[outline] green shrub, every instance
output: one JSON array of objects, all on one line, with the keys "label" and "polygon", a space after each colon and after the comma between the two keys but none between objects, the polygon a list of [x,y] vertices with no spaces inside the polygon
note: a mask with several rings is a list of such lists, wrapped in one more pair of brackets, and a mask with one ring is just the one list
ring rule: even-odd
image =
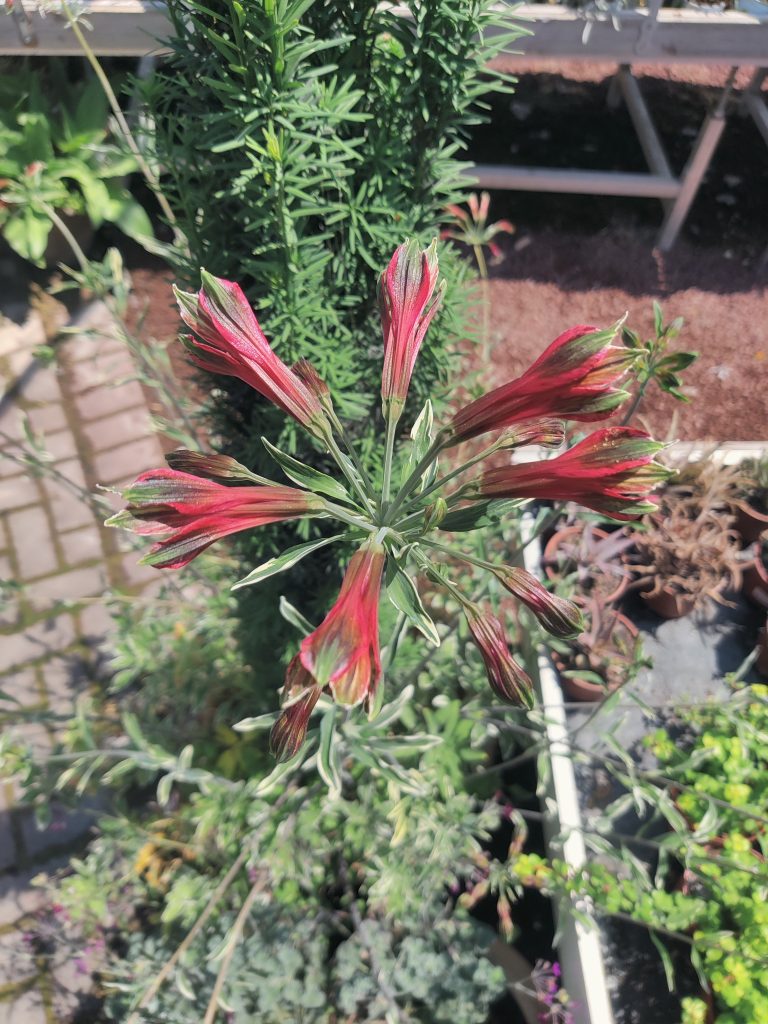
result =
[{"label": "green shrub", "polygon": [[[469,126],[479,118],[482,95],[502,84],[499,76],[483,71],[487,61],[516,33],[490,0],[434,0],[410,3],[412,22],[387,10],[375,0],[263,0],[245,5],[233,0],[215,0],[205,5],[185,0],[172,0],[168,5],[174,28],[173,53],[146,89],[155,120],[157,155],[168,173],[163,185],[189,242],[189,256],[178,269],[189,282],[197,286],[200,266],[243,285],[273,346],[285,361],[308,357],[339,397],[342,415],[356,417],[369,457],[375,458],[379,430],[375,405],[383,340],[375,309],[376,277],[406,235],[426,241],[437,234],[445,204],[462,200],[467,186],[459,159]],[[252,390],[231,379],[217,380],[213,407],[215,423],[234,456],[255,467],[263,461],[259,436],[285,428]],[[447,343],[465,330],[464,299],[458,285],[465,271],[447,246],[441,254],[441,270],[450,280],[443,311],[421,351],[412,400],[419,407],[448,366]]]}]

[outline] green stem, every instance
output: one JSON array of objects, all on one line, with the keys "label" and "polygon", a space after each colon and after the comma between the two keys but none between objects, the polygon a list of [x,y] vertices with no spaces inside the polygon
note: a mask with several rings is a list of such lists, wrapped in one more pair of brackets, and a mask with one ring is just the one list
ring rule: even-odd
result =
[{"label": "green stem", "polygon": [[364,507],[372,517],[375,513],[375,508],[369,495],[361,483],[350,470],[342,453],[331,432],[329,431],[325,439],[330,453],[333,457],[342,472],[350,485],[359,497]]},{"label": "green stem", "polygon": [[365,519],[353,515],[346,509],[324,498],[325,509],[334,517],[350,525],[369,533],[375,533],[379,528],[378,526]]},{"label": "green stem", "polygon": [[497,449],[498,445],[494,444],[447,474],[440,478],[405,504],[405,507],[408,508],[417,502],[421,501],[430,494],[442,487],[447,483],[468,469],[485,459]]},{"label": "green stem", "polygon": [[386,518],[388,523],[392,521],[396,512],[421,478],[426,469],[433,462],[445,445],[445,436],[442,431],[436,437],[423,457],[400,489],[387,512]]},{"label": "green stem", "polygon": [[493,570],[499,567],[488,561],[430,540],[423,538],[421,543],[445,554],[486,570]]},{"label": "green stem", "polygon": [[383,515],[389,500],[395,439],[398,418],[391,415],[387,420],[385,444],[385,451],[383,475],[381,503],[381,511]]},{"label": "green stem", "polygon": [[332,417],[333,426],[337,429],[351,460],[358,472],[369,494],[375,494],[371,480],[358,455],[351,437],[343,424],[335,414]]},{"label": "green stem", "polygon": [[647,377],[644,381],[641,382],[624,417],[621,422],[621,426],[627,426],[631,421],[637,411],[646,391],[651,378]]},{"label": "green stem", "polygon": [[67,0],[62,0],[62,8],[66,18],[85,56],[92,68],[106,96],[123,138],[131,151],[143,176],[156,198],[166,220],[174,229],[176,243],[180,244],[183,238],[176,225],[176,218],[162,190],[158,179],[146,161],[130,128],[108,78],[70,9]]},{"label": "green stem", "polygon": [[63,219],[59,217],[54,208],[42,200],[38,200],[38,204],[60,232],[70,246],[83,274],[88,274],[90,267],[89,262],[82,249]]}]

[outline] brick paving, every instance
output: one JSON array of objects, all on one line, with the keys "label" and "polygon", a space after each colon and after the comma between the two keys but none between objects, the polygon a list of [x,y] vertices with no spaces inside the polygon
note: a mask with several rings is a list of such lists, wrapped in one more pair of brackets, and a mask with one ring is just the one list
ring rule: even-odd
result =
[{"label": "brick paving", "polygon": [[[88,494],[113,507],[118,498],[100,494],[97,485],[119,486],[162,460],[161,446],[151,431],[149,411],[129,354],[110,333],[109,314],[102,305],[92,304],[77,322],[80,333],[57,343],[53,364],[38,361],[34,349],[47,343],[42,316],[33,311],[23,325],[0,319],[0,510],[0,730],[24,739],[41,758],[54,745],[57,727],[71,715],[77,697],[93,686],[110,621],[105,594],[137,594],[157,573],[138,565],[126,537],[101,525],[107,510],[87,501]],[[55,815],[54,824],[42,832],[36,828],[31,810],[18,804],[16,781],[0,778],[0,1024],[53,1024],[82,984],[68,965],[59,965],[52,980],[24,939],[24,927],[41,904],[42,892],[31,883],[35,876],[64,866],[67,853],[83,843],[93,820],[87,811]],[[22,463],[26,421],[50,459],[48,469],[38,474]]]}]

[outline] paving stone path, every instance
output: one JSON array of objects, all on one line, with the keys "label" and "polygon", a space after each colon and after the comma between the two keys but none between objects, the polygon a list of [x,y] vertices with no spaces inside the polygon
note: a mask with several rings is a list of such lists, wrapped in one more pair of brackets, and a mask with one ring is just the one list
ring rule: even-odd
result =
[{"label": "paving stone path", "polygon": [[[137,594],[157,572],[140,566],[121,532],[103,528],[104,511],[87,502],[87,494],[98,494],[97,485],[122,486],[143,470],[162,463],[161,445],[152,433],[149,410],[130,355],[111,334],[109,315],[103,306],[94,303],[79,317],[79,333],[57,343],[54,363],[40,362],[34,350],[46,342],[44,318],[34,311],[23,325],[0,320],[0,483],[0,731],[22,737],[42,756],[53,746],[57,727],[71,715],[74,700],[96,680],[111,622],[103,597],[109,593]],[[37,830],[31,810],[17,805],[16,782],[0,777],[0,1024],[52,1024],[84,981],[70,965],[61,965],[53,978],[25,938],[25,925],[43,900],[31,879],[66,864],[66,854],[84,841],[93,820],[86,811],[56,815],[47,830]],[[50,470],[36,475],[22,459],[28,428],[50,455]],[[119,499],[107,494],[111,505]]]}]

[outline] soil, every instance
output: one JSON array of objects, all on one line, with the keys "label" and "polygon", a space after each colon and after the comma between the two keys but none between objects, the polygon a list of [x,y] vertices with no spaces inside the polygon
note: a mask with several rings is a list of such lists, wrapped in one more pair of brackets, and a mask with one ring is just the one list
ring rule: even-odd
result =
[{"label": "soil", "polygon": [[[657,200],[503,192],[492,192],[492,219],[509,218],[517,226],[514,236],[499,239],[503,257],[492,269],[489,283],[492,366],[487,374],[489,383],[500,383],[520,373],[563,330],[578,323],[608,324],[628,311],[628,324],[644,337],[652,335],[652,301],[661,302],[666,321],[682,315],[686,325],[676,345],[700,352],[700,359],[683,375],[690,404],[679,403],[652,389],[640,409],[641,421],[659,438],[716,441],[768,440],[768,334],[768,152],[750,118],[730,116],[713,161],[674,249],[664,256],[653,248],[663,213]],[[606,101],[612,66],[580,62],[561,64],[556,72],[542,64],[520,75],[514,95],[497,98],[492,103],[493,124],[476,128],[468,153],[474,161],[637,171],[647,169],[626,109],[607,110]],[[728,68],[660,68],[636,66],[635,70],[675,173],[681,172],[709,105],[716,99],[727,75]],[[179,323],[170,286],[172,274],[159,262],[129,251],[126,260],[132,271],[134,317],[144,316],[141,332],[148,338],[166,339],[176,334]],[[736,79],[739,89],[746,85],[749,74],[743,70]]]},{"label": "soil", "polygon": [[[675,247],[666,255],[653,251],[663,212],[657,200],[503,192],[492,192],[491,219],[508,218],[517,226],[514,237],[501,239],[503,258],[491,271],[490,292],[493,378],[498,383],[522,371],[564,328],[581,323],[607,324],[628,311],[630,325],[644,337],[652,334],[652,301],[660,301],[667,321],[682,315],[687,323],[677,345],[702,353],[684,377],[691,404],[685,405],[653,392],[641,408],[653,432],[662,437],[724,441],[768,439],[768,340],[764,325],[768,316],[768,153],[750,118],[730,116],[711,166]],[[624,107],[612,112],[605,107],[611,66],[580,63],[563,67],[566,74],[547,69],[521,75],[514,95],[493,101],[493,124],[476,130],[470,152],[476,162],[646,171],[641,150]],[[676,174],[682,170],[700,126],[728,71],[721,68],[642,69],[635,70]]]}]

